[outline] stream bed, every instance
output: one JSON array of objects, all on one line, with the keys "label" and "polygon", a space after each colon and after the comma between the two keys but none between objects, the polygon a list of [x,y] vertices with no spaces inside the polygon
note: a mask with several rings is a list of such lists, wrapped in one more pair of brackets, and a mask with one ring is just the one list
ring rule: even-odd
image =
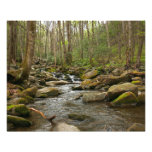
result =
[{"label": "stream bed", "polygon": [[[52,117],[50,116],[56,115],[56,117],[53,121],[57,123],[63,121],[69,124],[71,124],[78,127],[81,131],[126,131],[128,127],[129,127],[134,123],[146,124],[145,123],[145,106],[143,105],[134,107],[120,108],[112,108],[107,105],[106,102],[101,102],[91,103],[85,104],[87,103],[83,103],[82,98],[76,99],[79,95],[85,92],[91,92],[94,90],[87,90],[89,91],[84,90],[80,91],[76,90],[72,90],[72,87],[78,84],[66,84],[68,85],[56,86],[56,87],[60,89],[62,93],[62,94],[57,97],[41,99],[36,99],[35,103],[29,105],[27,106],[32,107],[39,110],[44,113],[47,117]],[[27,118],[33,122],[33,126],[26,128],[18,128],[12,130],[14,131],[50,131],[51,129],[51,123],[41,117],[42,116],[36,113],[32,112],[31,113],[31,117]],[[71,113],[87,115],[89,117],[83,121],[73,120],[68,118],[68,114],[72,114]],[[78,81],[73,81],[78,83],[80,82]]]}]

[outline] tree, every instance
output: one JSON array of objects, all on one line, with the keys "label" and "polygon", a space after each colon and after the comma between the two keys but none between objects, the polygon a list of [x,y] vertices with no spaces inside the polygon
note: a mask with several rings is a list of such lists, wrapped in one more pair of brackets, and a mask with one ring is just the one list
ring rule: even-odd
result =
[{"label": "tree", "polygon": [[66,55],[66,62],[67,64],[71,64],[72,60],[72,52],[71,39],[71,21],[66,21],[67,31],[68,45],[68,49]]},{"label": "tree", "polygon": [[26,52],[25,57],[22,64],[22,71],[20,79],[22,81],[28,79],[31,68],[32,62],[33,57],[34,53],[35,38],[36,34],[36,21],[27,21],[27,33],[26,48]]}]

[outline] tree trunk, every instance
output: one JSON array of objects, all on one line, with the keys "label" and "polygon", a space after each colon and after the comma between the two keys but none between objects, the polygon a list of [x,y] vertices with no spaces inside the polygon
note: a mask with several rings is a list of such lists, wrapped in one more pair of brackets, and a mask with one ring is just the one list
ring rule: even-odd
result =
[{"label": "tree trunk", "polygon": [[71,21],[66,21],[67,31],[68,44],[68,48],[66,56],[66,63],[70,65],[72,61],[72,56],[71,52],[72,54],[71,40]]},{"label": "tree trunk", "polygon": [[26,48],[26,52],[24,60],[22,64],[22,68],[23,68],[20,79],[22,81],[28,79],[31,68],[33,56],[34,56],[34,47],[35,43],[36,29],[36,21],[27,21],[27,33]]},{"label": "tree trunk", "polygon": [[15,21],[8,21],[8,23],[10,26],[10,41],[9,52],[10,56],[9,57],[9,61],[10,63],[15,62],[16,62],[16,56],[17,42],[17,22]]}]

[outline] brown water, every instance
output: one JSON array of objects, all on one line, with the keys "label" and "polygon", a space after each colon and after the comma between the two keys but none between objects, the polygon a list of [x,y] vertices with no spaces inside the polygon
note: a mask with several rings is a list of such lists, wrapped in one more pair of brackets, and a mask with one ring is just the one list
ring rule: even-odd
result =
[{"label": "brown water", "polygon": [[[87,104],[83,103],[81,97],[78,101],[74,99],[83,92],[90,92],[88,91],[72,91],[71,87],[72,89],[73,83],[68,85],[61,86],[57,87],[64,93],[54,98],[40,99],[36,100],[34,104],[29,105],[29,107],[33,107],[41,111],[48,117],[55,115],[57,116],[54,121],[54,122],[58,122],[63,121],[69,124],[75,125],[76,126],[82,131],[124,131],[134,123],[138,123],[145,124],[145,105],[127,108],[111,108],[107,106],[105,102],[99,103],[91,103]],[[39,114],[32,112],[30,118],[27,118],[33,122],[32,126],[28,128],[18,128],[12,131],[50,131],[51,128],[51,124],[46,120],[42,118]],[[69,113],[84,114],[90,117],[84,121],[72,120],[67,117]]]}]

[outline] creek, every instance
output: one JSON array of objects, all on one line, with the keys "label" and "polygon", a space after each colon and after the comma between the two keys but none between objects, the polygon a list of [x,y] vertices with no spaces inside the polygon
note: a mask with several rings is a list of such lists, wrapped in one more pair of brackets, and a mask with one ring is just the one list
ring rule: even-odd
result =
[{"label": "creek", "polygon": [[[102,102],[90,103],[87,104],[82,102],[82,98],[76,99],[79,95],[85,92],[91,92],[95,90],[72,90],[73,85],[74,86],[78,84],[66,84],[68,85],[56,86],[56,87],[60,89],[62,93],[62,94],[57,97],[41,99],[36,99],[36,101],[32,104],[31,104],[27,106],[32,107],[39,110],[44,113],[47,117],[52,117],[50,116],[56,115],[54,122],[58,122],[63,121],[69,124],[76,126],[82,131],[126,131],[128,127],[129,127],[134,123],[146,124],[145,123],[145,107],[144,105],[132,107],[120,108],[112,108],[107,105],[106,102]],[[25,128],[16,128],[15,131],[50,131],[51,129],[51,124],[46,120],[42,118],[39,114],[32,112],[31,113],[31,117],[27,119],[32,120],[33,124],[31,127]],[[89,117],[83,121],[73,120],[68,118],[68,114],[72,114],[71,113],[87,115]],[[74,83],[80,83],[80,81],[72,75],[68,75]],[[63,75],[58,79],[63,80],[64,80],[64,76]]]}]

